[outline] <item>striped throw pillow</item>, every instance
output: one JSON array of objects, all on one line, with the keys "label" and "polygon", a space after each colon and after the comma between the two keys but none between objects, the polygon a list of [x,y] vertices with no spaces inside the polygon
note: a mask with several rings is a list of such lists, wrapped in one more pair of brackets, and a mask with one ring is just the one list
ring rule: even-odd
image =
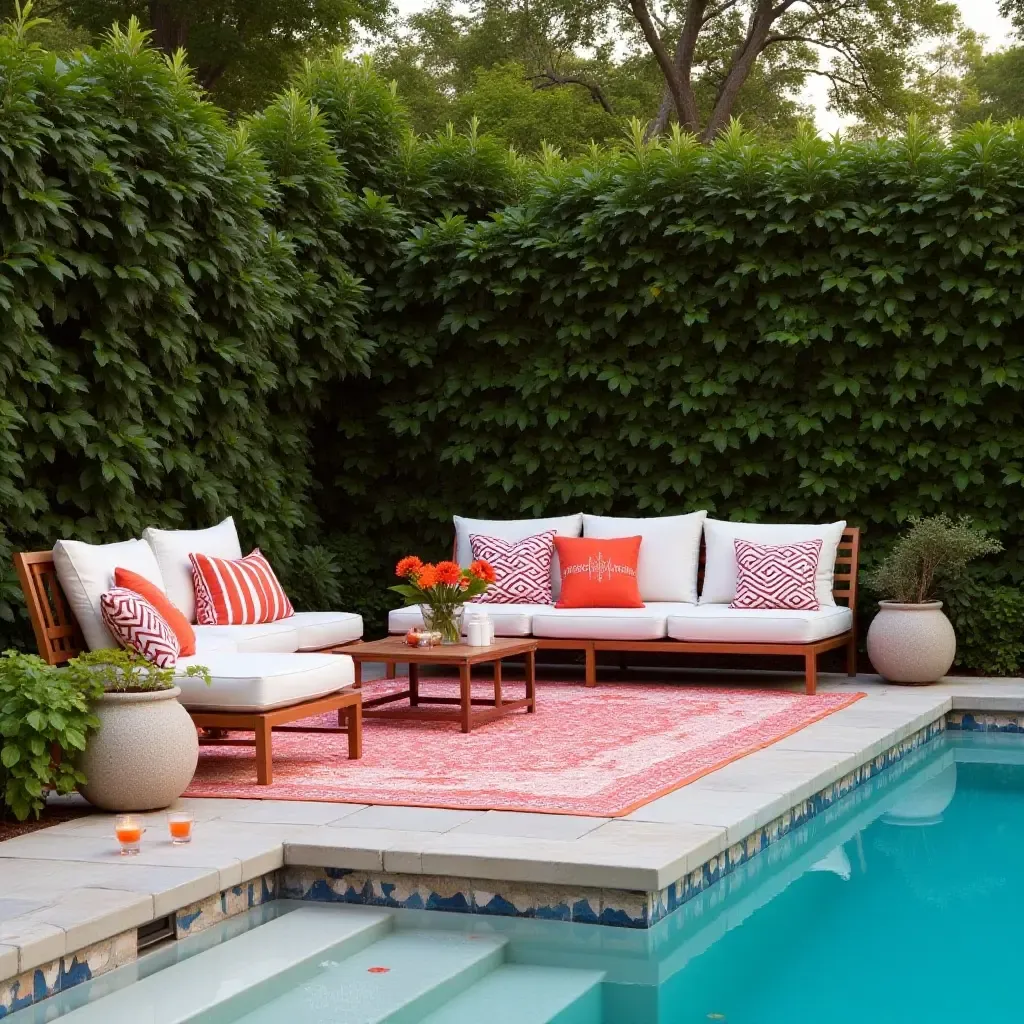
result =
[{"label": "striped throw pillow", "polygon": [[176,664],[180,651],[178,638],[167,622],[152,604],[143,597],[130,589],[114,587],[100,597],[101,614],[104,622],[119,645],[135,652],[159,668],[170,668]]},{"label": "striped throw pillow", "polygon": [[271,622],[292,616],[294,610],[268,561],[257,548],[242,559],[225,559],[193,552],[189,556],[192,566],[196,605],[196,618],[199,625],[235,625]]}]

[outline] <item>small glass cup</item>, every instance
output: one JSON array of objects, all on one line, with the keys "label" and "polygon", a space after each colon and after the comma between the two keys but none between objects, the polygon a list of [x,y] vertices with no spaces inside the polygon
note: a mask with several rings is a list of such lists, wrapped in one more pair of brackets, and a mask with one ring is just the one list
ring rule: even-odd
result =
[{"label": "small glass cup", "polygon": [[193,814],[188,811],[170,811],[168,815],[168,827],[172,845],[183,845],[191,842],[193,826]]},{"label": "small glass cup", "polygon": [[115,822],[115,834],[120,846],[120,855],[125,856],[137,855],[140,851],[142,837],[144,830],[140,819],[133,815],[117,815]]}]

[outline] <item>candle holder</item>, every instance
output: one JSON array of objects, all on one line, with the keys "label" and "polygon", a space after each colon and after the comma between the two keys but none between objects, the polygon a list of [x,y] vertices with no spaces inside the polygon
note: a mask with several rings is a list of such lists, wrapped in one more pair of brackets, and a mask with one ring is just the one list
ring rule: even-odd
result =
[{"label": "candle holder", "polygon": [[191,842],[194,819],[192,813],[188,811],[170,811],[168,815],[168,827],[172,845],[183,845]]},{"label": "candle holder", "polygon": [[142,837],[144,830],[140,820],[135,815],[117,815],[115,822],[115,835],[119,843],[121,856],[130,856],[137,855],[140,851]]}]

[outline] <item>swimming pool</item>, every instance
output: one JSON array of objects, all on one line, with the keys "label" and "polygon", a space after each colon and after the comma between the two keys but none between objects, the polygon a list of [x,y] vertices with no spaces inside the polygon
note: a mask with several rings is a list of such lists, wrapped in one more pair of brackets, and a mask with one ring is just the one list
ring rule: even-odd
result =
[{"label": "swimming pool", "polygon": [[364,1024],[372,1020],[400,1024],[699,1024],[782,1024],[804,1019],[815,1024],[1012,1023],[1024,1019],[1014,979],[1019,960],[1015,936],[1024,898],[1019,872],[1024,831],[1024,737],[947,733],[857,790],[647,931],[562,923],[333,905],[270,904],[7,1018],[15,1024],[38,1024],[64,1012],[63,1024],[174,1024]]}]

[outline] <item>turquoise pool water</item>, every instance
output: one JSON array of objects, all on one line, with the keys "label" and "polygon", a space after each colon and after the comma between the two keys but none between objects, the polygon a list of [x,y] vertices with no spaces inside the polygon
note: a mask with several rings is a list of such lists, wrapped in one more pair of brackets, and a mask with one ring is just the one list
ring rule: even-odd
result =
[{"label": "turquoise pool water", "polygon": [[[56,1011],[71,1011],[67,1022],[242,1024],[545,1024],[794,1024],[1009,1024],[1024,1021],[1024,998],[1017,980],[1024,895],[1024,737],[951,733],[918,750],[758,856],[649,931],[438,913],[282,903],[196,937],[9,1019],[16,1024],[54,1019]],[[262,978],[261,956],[273,967],[276,946],[297,956],[296,935],[311,943],[316,932],[322,948]],[[199,993],[206,984],[210,994],[174,1009],[179,992]],[[346,928],[353,934],[336,942],[336,930]]]}]

